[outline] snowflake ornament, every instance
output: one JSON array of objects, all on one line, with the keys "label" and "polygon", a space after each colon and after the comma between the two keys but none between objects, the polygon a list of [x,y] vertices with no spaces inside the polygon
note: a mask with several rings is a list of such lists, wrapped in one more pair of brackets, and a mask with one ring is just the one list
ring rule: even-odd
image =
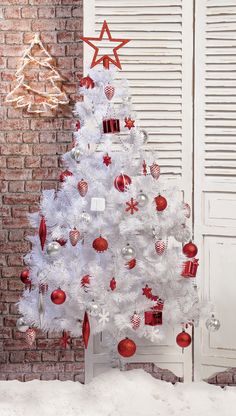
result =
[{"label": "snowflake ornament", "polygon": [[130,210],[130,214],[133,215],[135,211],[136,211],[140,210],[137,208],[138,204],[138,202],[133,199],[135,198],[130,198],[132,199],[128,202],[126,202],[127,208],[126,207],[126,212],[129,212]]},{"label": "snowflake ornament", "polygon": [[148,329],[148,330],[145,335],[147,339],[148,339],[152,342],[156,342],[160,341],[160,340],[162,337],[160,333],[160,332],[159,328],[151,327],[149,328]]},{"label": "snowflake ornament", "polygon": [[104,309],[102,309],[102,310],[98,315],[99,319],[99,323],[101,323],[104,327],[105,325],[105,324],[109,322],[109,319],[110,313]]}]

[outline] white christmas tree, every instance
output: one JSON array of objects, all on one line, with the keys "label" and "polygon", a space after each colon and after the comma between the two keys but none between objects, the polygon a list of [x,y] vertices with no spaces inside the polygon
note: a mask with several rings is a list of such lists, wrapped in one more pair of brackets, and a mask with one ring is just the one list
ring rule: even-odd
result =
[{"label": "white christmas tree", "polygon": [[[87,76],[80,81],[80,92],[85,100],[76,104],[75,113],[78,117],[77,130],[74,134],[74,148],[63,157],[66,170],[60,175],[61,189],[57,192],[50,190],[44,191],[39,214],[30,215],[32,225],[39,228],[39,235],[29,238],[32,243],[32,251],[24,259],[29,268],[23,271],[21,277],[27,287],[19,303],[19,310],[23,316],[18,323],[18,329],[27,332],[28,339],[33,342],[36,327],[46,331],[64,331],[63,339],[66,347],[67,340],[65,332],[75,336],[83,335],[86,348],[90,333],[95,334],[106,330],[108,343],[112,346],[116,342],[120,354],[126,357],[134,354],[136,347],[134,340],[138,336],[157,342],[165,336],[165,329],[170,325],[183,327],[198,321],[200,307],[192,277],[196,277],[197,263],[197,246],[190,241],[190,231],[185,222],[190,215],[190,208],[182,199],[182,193],[175,187],[167,188],[161,179],[157,155],[143,150],[148,134],[139,127],[136,115],[132,108],[127,81],[115,81],[117,58],[116,50],[119,46],[113,49],[116,62],[107,55],[103,56],[103,66],[98,67],[95,60]],[[177,342],[183,348],[191,343],[190,335],[183,331],[178,335]],[[113,42],[105,21],[98,42],[105,32]],[[83,38],[88,44],[94,38]],[[128,41],[120,40],[122,45]]]}]

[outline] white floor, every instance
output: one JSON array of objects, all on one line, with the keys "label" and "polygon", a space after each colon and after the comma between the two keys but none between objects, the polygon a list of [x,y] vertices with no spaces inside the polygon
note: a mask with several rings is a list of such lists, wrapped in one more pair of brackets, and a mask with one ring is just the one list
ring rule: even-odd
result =
[{"label": "white floor", "polygon": [[173,416],[236,416],[236,387],[228,387],[224,389],[203,383],[173,385],[162,381],[156,380],[142,370],[135,370],[127,372],[122,372],[113,369],[95,379],[88,385],[84,386],[78,383],[54,381],[33,381],[25,383],[14,381],[0,381],[0,416],[7,416]]}]

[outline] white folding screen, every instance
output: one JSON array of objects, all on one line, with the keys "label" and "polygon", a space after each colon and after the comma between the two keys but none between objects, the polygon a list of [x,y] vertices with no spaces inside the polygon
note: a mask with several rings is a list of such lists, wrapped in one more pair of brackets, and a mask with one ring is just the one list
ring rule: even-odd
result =
[{"label": "white folding screen", "polygon": [[[191,204],[192,192],[192,171],[193,81],[192,72],[193,54],[193,0],[123,0],[84,0],[84,36],[99,36],[103,20],[107,21],[114,37],[132,39],[129,43],[119,51],[123,70],[118,73],[117,77],[128,79],[131,90],[133,107],[137,111],[140,126],[148,131],[150,137],[146,148],[151,152],[157,149],[162,173],[167,180],[174,180],[184,192],[186,200]],[[191,348],[183,354],[175,342],[176,331],[170,328],[167,338],[159,347],[141,340],[138,344],[138,353],[129,361],[140,362],[154,362],[157,366],[170,369],[179,376],[185,376],[185,380],[191,380]],[[109,358],[103,345],[102,338],[97,337],[90,344],[89,349],[86,354],[86,377],[87,381],[110,365]],[[88,46],[84,45],[84,66],[85,74],[90,63],[93,52]]]},{"label": "white folding screen", "polygon": [[197,0],[195,20],[196,24],[195,43],[196,52],[195,67],[195,144],[194,148],[195,162],[195,179],[194,184],[195,216],[194,220],[195,238],[200,248],[199,256],[201,260],[200,273],[200,285],[203,298],[212,300],[215,305],[216,313],[221,322],[221,329],[216,333],[209,334],[203,326],[198,332],[196,347],[196,373],[199,378],[207,377],[226,368],[236,366],[236,332],[233,324],[236,313],[235,291],[236,248],[236,116],[236,0]]}]

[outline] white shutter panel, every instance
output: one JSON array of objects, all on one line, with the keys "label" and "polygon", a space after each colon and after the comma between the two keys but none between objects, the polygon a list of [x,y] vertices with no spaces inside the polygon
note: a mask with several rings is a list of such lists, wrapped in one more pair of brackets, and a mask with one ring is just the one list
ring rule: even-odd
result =
[{"label": "white shutter panel", "polygon": [[232,317],[236,315],[235,290],[236,245],[236,134],[236,0],[196,0],[196,69],[195,141],[195,238],[198,242],[200,249],[201,268],[200,272],[202,293],[205,298],[210,299],[214,302],[217,314],[221,322],[221,329],[216,333],[208,334],[203,325],[202,344],[198,349],[197,362],[202,364],[200,376],[205,377],[225,368],[236,366],[236,334],[231,325]]},{"label": "white shutter panel", "polygon": [[[192,95],[193,31],[193,0],[118,0],[92,0],[84,3],[84,36],[98,36],[104,19],[108,23],[113,37],[131,39],[131,41],[118,51],[123,69],[116,76],[128,79],[131,89],[133,107],[138,113],[141,128],[146,129],[149,134],[148,151],[157,150],[162,173],[166,179],[174,180],[184,191],[186,200],[191,204],[192,190]],[[183,354],[175,344],[175,334],[171,328],[168,337],[163,345],[157,346],[143,342],[139,347],[140,354],[132,359],[136,362],[156,362],[160,367],[167,368],[186,379],[191,379],[191,348]],[[105,363],[108,358],[98,338],[96,338],[86,355],[86,370],[87,380],[105,368]],[[84,64],[85,72],[91,61],[93,50],[84,44]]]}]

